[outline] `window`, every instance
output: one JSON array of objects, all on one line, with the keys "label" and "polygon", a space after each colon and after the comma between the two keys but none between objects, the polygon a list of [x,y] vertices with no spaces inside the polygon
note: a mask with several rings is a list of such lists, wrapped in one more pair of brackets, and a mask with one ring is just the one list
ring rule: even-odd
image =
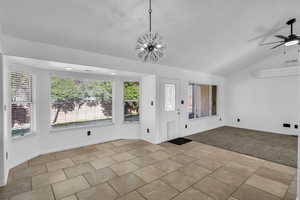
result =
[{"label": "window", "polygon": [[175,85],[173,84],[165,84],[165,111],[175,111],[175,98],[176,100],[175,95],[176,95],[175,92]]},{"label": "window", "polygon": [[11,133],[13,137],[22,136],[32,133],[32,110],[33,106],[32,91],[32,75],[24,72],[10,72],[11,95]]},{"label": "window", "polygon": [[217,115],[217,87],[218,86],[212,85],[211,85],[189,84],[188,93],[188,101],[189,119],[211,116]]},{"label": "window", "polygon": [[51,80],[51,124],[52,128],[67,128],[77,126],[110,124],[112,121],[112,85],[110,81],[86,80],[68,78],[52,77]]},{"label": "window", "polygon": [[129,82],[124,82],[124,121],[139,121],[139,93],[140,91],[139,86],[139,82],[131,82],[127,81]]}]

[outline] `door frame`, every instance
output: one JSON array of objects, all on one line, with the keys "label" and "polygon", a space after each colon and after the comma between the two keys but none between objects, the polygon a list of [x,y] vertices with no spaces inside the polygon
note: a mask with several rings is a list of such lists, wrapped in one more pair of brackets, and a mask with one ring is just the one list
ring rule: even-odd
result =
[{"label": "door frame", "polygon": [[[180,134],[181,128],[180,130],[181,118],[181,108],[180,101],[182,93],[181,90],[181,81],[180,79],[176,79],[164,77],[161,77],[159,83],[160,106],[160,138],[161,142],[163,142],[180,137],[182,135]],[[165,111],[165,84],[169,84],[175,84],[175,110],[173,111]],[[166,113],[167,112],[174,112],[173,117],[177,117],[175,124],[176,122],[176,132],[173,136],[169,137],[168,132],[167,125],[168,121]],[[170,113],[169,114],[170,117],[172,114]]]}]

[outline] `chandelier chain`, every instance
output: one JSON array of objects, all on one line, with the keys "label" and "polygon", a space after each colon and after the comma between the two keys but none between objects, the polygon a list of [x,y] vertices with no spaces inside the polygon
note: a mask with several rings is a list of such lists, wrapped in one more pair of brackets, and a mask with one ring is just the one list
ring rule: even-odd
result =
[{"label": "chandelier chain", "polygon": [[149,12],[148,10],[149,14],[149,32],[153,31],[152,30],[152,7],[151,3],[152,5],[152,0],[149,0]]}]

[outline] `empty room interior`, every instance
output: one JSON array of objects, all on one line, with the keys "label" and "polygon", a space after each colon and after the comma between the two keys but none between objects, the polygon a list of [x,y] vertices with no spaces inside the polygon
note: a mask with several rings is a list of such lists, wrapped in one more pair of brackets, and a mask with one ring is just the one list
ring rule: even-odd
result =
[{"label": "empty room interior", "polygon": [[230,0],[193,1],[173,0],[93,0],[89,1],[77,0],[29,0],[23,1],[5,0],[0,2],[0,200],[296,200],[300,191],[298,171],[298,140],[300,116],[300,0],[259,0],[248,1]]}]

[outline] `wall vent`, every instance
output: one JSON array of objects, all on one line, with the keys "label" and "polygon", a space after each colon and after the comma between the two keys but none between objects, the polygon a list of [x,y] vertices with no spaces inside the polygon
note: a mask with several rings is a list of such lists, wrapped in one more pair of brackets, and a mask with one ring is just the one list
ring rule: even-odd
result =
[{"label": "wall vent", "polygon": [[294,66],[292,67],[285,67],[269,69],[265,69],[259,70],[254,72],[253,75],[258,78],[263,78],[278,77],[295,76],[299,76],[300,74],[300,67],[298,66]]}]

